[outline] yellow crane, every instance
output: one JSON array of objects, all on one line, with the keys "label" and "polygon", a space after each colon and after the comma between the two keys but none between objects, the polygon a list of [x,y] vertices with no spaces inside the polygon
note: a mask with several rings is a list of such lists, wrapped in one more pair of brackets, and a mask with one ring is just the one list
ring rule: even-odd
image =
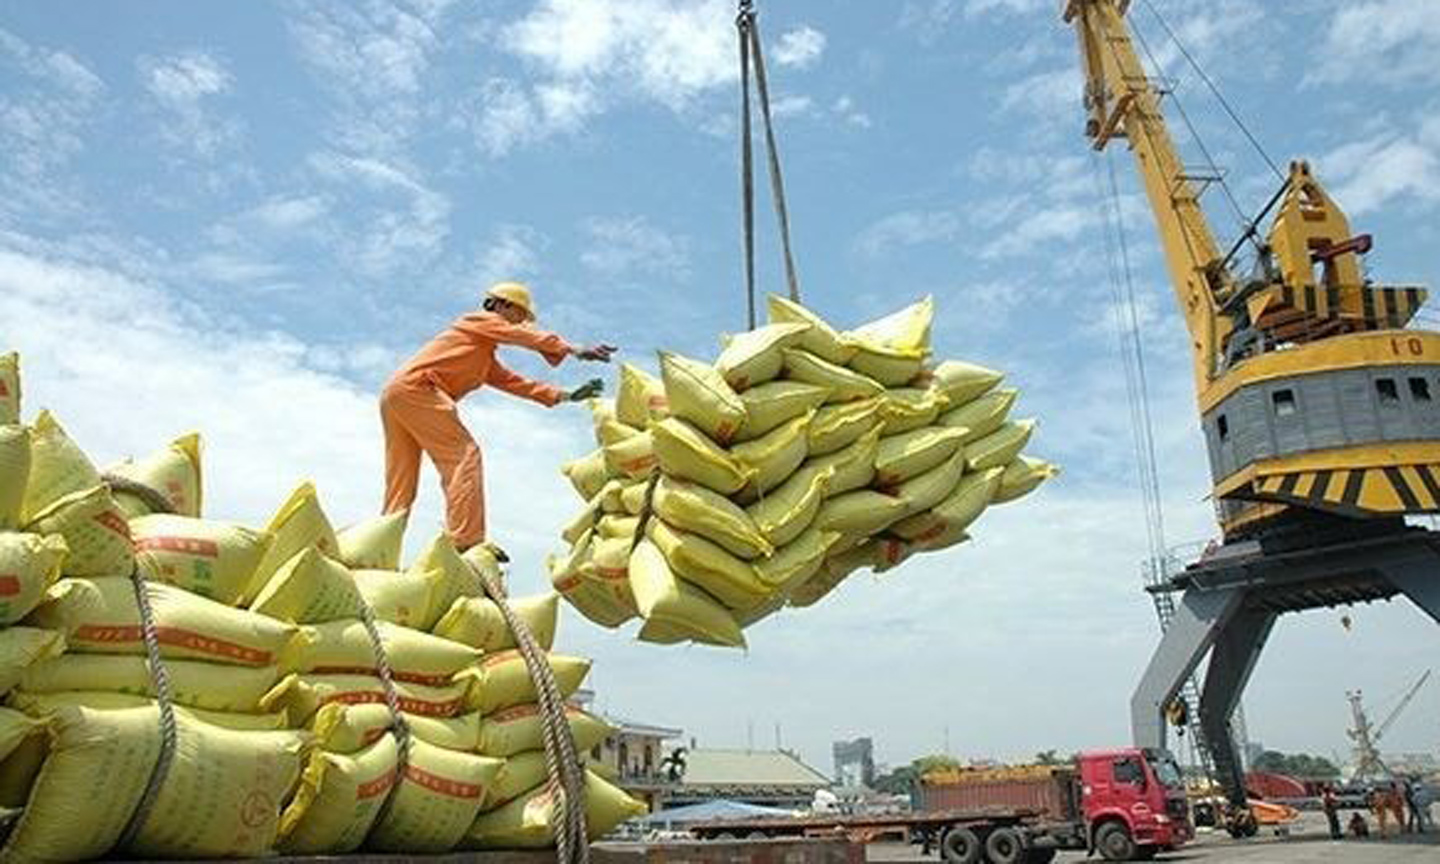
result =
[{"label": "yellow crane", "polygon": [[[1181,598],[1131,702],[1133,736],[1140,747],[1164,747],[1166,714],[1181,718],[1182,688],[1208,654],[1209,659],[1198,701],[1199,723],[1218,778],[1236,808],[1245,808],[1241,762],[1231,736],[1230,719],[1276,618],[1285,612],[1406,595],[1440,623],[1440,534],[1405,524],[1405,516],[1440,512],[1440,334],[1410,326],[1427,293],[1419,286],[1374,284],[1361,266],[1373,240],[1355,231],[1304,160],[1291,161],[1273,196],[1230,249],[1222,251],[1201,204],[1201,194],[1215,178],[1188,172],[1168,131],[1160,91],[1139,60],[1128,24],[1131,0],[1067,0],[1062,16],[1077,32],[1084,76],[1085,135],[1096,152],[1121,144],[1132,154],[1157,227],[1173,289],[1189,333],[1195,387],[1222,540],[1199,559],[1147,589]],[[1255,248],[1255,265],[1242,273],[1233,263],[1247,243]]]}]

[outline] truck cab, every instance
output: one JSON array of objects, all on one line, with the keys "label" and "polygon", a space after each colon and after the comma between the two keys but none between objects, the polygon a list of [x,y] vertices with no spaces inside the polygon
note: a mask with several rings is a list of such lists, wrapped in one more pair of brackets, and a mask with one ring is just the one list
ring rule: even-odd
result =
[{"label": "truck cab", "polygon": [[1185,789],[1179,769],[1168,753],[1152,749],[1120,748],[1080,753],[1078,762],[1080,805],[1091,849],[1111,861],[1145,859],[1160,851],[1174,849],[1193,838]]}]

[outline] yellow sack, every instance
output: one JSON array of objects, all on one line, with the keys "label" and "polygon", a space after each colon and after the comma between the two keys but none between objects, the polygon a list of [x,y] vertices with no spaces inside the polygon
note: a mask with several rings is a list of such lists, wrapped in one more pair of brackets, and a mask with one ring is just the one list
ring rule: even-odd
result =
[{"label": "yellow sack", "polygon": [[561,472],[570,482],[579,496],[588,501],[597,494],[609,478],[607,465],[603,448],[595,450],[583,457],[562,464]]},{"label": "yellow sack", "polygon": [[604,501],[611,487],[607,482],[605,487],[592,498],[581,511],[579,511],[561,531],[561,537],[567,542],[574,544],[584,533],[593,531],[603,511]]},{"label": "yellow sack", "polygon": [[867,376],[827,361],[807,351],[799,349],[785,349],[783,353],[786,376],[790,379],[826,388],[830,391],[826,402],[841,403],[864,399],[881,395],[884,390],[883,386]]},{"label": "yellow sack", "polygon": [[[162,655],[167,658],[204,660],[239,665],[265,666],[276,662],[281,650],[296,633],[296,627],[271,618],[221,604],[162,583],[146,581],[145,587],[153,613]],[[143,655],[145,651],[133,587],[129,578],[114,577],[94,579],[66,578],[57,583],[31,615],[31,624],[65,631],[70,651]]]},{"label": "yellow sack", "polygon": [[[449,611],[437,622],[433,631],[436,636],[487,652],[499,651],[516,647],[515,639],[497,604],[488,598],[468,597],[456,600]],[[559,594],[552,592],[531,597],[509,599],[509,604],[516,617],[526,624],[539,645],[547,651],[552,647],[557,623]]]},{"label": "yellow sack", "polygon": [[778,548],[790,542],[810,525],[826,497],[835,472],[831,467],[817,471],[797,471],[786,481],[758,502],[748,506],[745,511],[754,521],[758,529],[774,547]]},{"label": "yellow sack", "polygon": [[[260,705],[264,711],[286,710],[292,723],[303,724],[310,720],[318,710],[328,705],[387,704],[383,684],[378,677],[367,675],[311,675],[289,674],[261,698]],[[464,711],[468,681],[436,687],[397,681],[394,684],[400,709],[404,712],[425,717],[455,717]]]},{"label": "yellow sack", "polygon": [[416,628],[429,631],[460,597],[485,597],[486,591],[482,579],[487,576],[499,582],[502,589],[499,564],[490,551],[482,545],[474,546],[462,556],[456,548],[448,533],[441,531],[431,542],[410,567],[413,572],[437,574],[438,587],[424,619]]},{"label": "yellow sack", "polygon": [[1001,475],[998,487],[991,497],[991,503],[1003,503],[1014,500],[1027,494],[1043,482],[1059,474],[1059,468],[1051,463],[1021,454],[1008,464]]},{"label": "yellow sack", "polygon": [[[552,792],[546,787],[539,787],[500,808],[480,816],[471,827],[465,839],[465,846],[479,848],[545,848],[555,843],[554,806],[551,798]],[[646,814],[647,807],[593,772],[586,770],[585,800],[587,835],[592,841],[608,833],[625,820]]]},{"label": "yellow sack", "polygon": [[629,426],[615,419],[608,419],[598,423],[595,428],[597,440],[602,447],[618,443],[641,434],[641,430]]},{"label": "yellow sack", "polygon": [[17,352],[11,351],[0,355],[0,425],[19,424],[21,415],[21,385],[19,371],[19,357]]},{"label": "yellow sack", "polygon": [[967,445],[966,449],[968,470],[976,472],[995,467],[1004,467],[1014,459],[1029,440],[1033,432],[1035,424],[1035,420],[1023,420],[1005,423],[1000,429]]},{"label": "yellow sack", "polygon": [[354,570],[351,574],[356,588],[379,620],[423,630],[428,615],[441,588],[441,573],[437,571],[424,572],[376,570]]},{"label": "yellow sack", "polygon": [[721,445],[729,445],[745,423],[745,404],[719,373],[709,365],[664,350],[660,354],[662,377],[672,415],[691,422],[701,431]]},{"label": "yellow sack", "polygon": [[[536,701],[538,697],[525,662],[517,650],[508,650],[487,655],[476,665],[461,672],[456,680],[473,682],[468,694],[469,708],[488,714],[510,706]],[[562,698],[567,698],[577,690],[588,673],[591,660],[556,654],[546,654]]]},{"label": "yellow sack", "polygon": [[688,422],[677,418],[670,418],[654,425],[651,430],[655,454],[661,469],[667,475],[697,482],[722,494],[732,494],[740,490],[751,477],[752,471]]},{"label": "yellow sack", "polygon": [[637,615],[628,579],[628,568],[621,578],[613,580],[597,572],[592,560],[594,545],[593,532],[585,532],[567,555],[558,557],[552,556],[547,562],[553,588],[588,619],[607,627],[617,627]]},{"label": "yellow sack", "polygon": [[[103,710],[152,706],[156,704],[155,698],[138,694],[96,690],[65,691],[50,693],[36,693],[17,690],[10,694],[10,703],[34,716],[48,716],[66,708],[81,707]],[[288,728],[288,719],[281,713],[260,713],[256,714],[202,709],[175,703],[175,710],[186,712],[200,721],[234,731],[274,731]]]},{"label": "yellow sack", "polygon": [[850,369],[887,387],[898,387],[910,383],[923,374],[925,354],[906,351],[901,351],[869,345],[859,344],[856,352],[847,365]]},{"label": "yellow sack", "polygon": [[871,490],[858,490],[832,497],[823,503],[813,524],[822,530],[833,531],[853,535],[868,536],[878,533],[894,522],[907,515],[907,505],[902,499]]},{"label": "yellow sack", "polygon": [[[617,479],[607,482],[598,495],[600,513],[611,515],[621,515],[626,514],[625,499],[625,493],[638,487],[642,494],[646,480],[640,480],[630,481]],[[595,527],[599,528],[597,519]]]},{"label": "yellow sack", "polygon": [[807,430],[808,450],[811,456],[829,454],[852,444],[874,429],[878,428],[884,417],[882,411],[885,404],[883,398],[878,397],[824,407],[818,410]]},{"label": "yellow sack", "polygon": [[746,411],[746,423],[736,438],[737,442],[752,440],[778,427],[823,405],[830,393],[827,388],[795,381],[774,381],[748,389],[740,395]]},{"label": "yellow sack", "polygon": [[890,436],[922,428],[934,424],[945,405],[942,396],[936,391],[918,388],[894,388],[886,391],[884,396],[885,404],[882,410],[883,422],[883,435]]},{"label": "yellow sack", "polygon": [[346,566],[321,554],[315,547],[307,547],[283,564],[250,604],[250,611],[293,624],[306,624],[361,617],[364,602],[354,576]]},{"label": "yellow sack", "polygon": [[975,441],[996,431],[1005,423],[1006,418],[1018,395],[1018,390],[1005,388],[992,391],[961,406],[948,411],[938,417],[937,421],[940,425],[966,429],[965,443]]},{"label": "yellow sack", "polygon": [[[202,511],[201,439],[199,433],[190,433],[174,440],[165,448],[138,461],[128,460],[108,468],[106,472],[141,484],[158,493],[169,503],[170,511],[179,516],[199,517]],[[129,519],[154,512],[141,498],[128,493],[116,492],[117,503]]]},{"label": "yellow sack", "polygon": [[842,338],[849,343],[859,346],[900,353],[927,354],[930,350],[931,329],[934,315],[933,296],[927,295],[919,301],[898,311],[846,332]]},{"label": "yellow sack", "polygon": [[628,579],[629,556],[633,538],[598,538],[594,540],[591,557],[587,566],[599,578],[608,582],[617,582]]},{"label": "yellow sack", "polygon": [[652,434],[647,431],[605,446],[603,450],[609,475],[641,479],[652,473],[658,463]]},{"label": "yellow sack", "polygon": [[646,499],[648,492],[648,482],[627,484],[621,491],[621,500],[623,512],[636,517],[644,511]]},{"label": "yellow sack", "polygon": [[353,756],[321,751],[313,752],[307,761],[294,796],[281,815],[279,829],[279,850],[286,855],[344,854],[356,851],[368,835],[394,782],[399,749],[393,735],[383,734],[380,738]]},{"label": "yellow sack", "polygon": [[39,603],[59,576],[68,550],[64,539],[58,535],[42,535],[0,531],[0,624],[9,625],[21,620]]},{"label": "yellow sack", "polygon": [[670,412],[665,386],[656,378],[638,367],[627,363],[621,365],[619,386],[615,409],[616,417],[623,423],[642,430],[647,427],[650,421],[664,419]]},{"label": "yellow sack", "polygon": [[[153,682],[144,657],[135,656],[67,653],[50,659],[37,661],[21,673],[18,689],[31,693],[54,693],[66,691],[102,691],[154,697]],[[194,661],[166,660],[173,698],[177,704],[206,710],[239,713],[260,713],[261,700],[277,681],[278,671],[276,666],[244,667]]]},{"label": "yellow sack", "polygon": [[[392,719],[388,705],[381,703],[348,704],[334,701],[319,708],[309,720],[308,727],[314,734],[318,746],[329,751],[348,754],[357,752],[371,745],[391,729]],[[402,717],[413,735],[437,747],[468,752],[474,752],[479,744],[480,714],[473,712],[451,717],[422,716],[401,711]]]},{"label": "yellow sack", "polygon": [[855,352],[854,346],[844,343],[838,332],[819,316],[804,306],[777,295],[767,295],[768,318],[771,323],[797,323],[809,325],[809,329],[800,334],[795,346],[807,351],[833,364],[842,365],[848,362]]},{"label": "yellow sack", "polygon": [[227,604],[234,603],[248,583],[272,539],[269,535],[230,522],[212,521],[185,516],[157,514],[140,516],[130,520],[129,527],[138,563],[149,577]]},{"label": "yellow sack", "polygon": [[6,760],[23,744],[26,739],[43,733],[46,725],[43,721],[9,708],[0,708],[0,761]]},{"label": "yellow sack", "polygon": [[642,540],[635,548],[631,557],[631,583],[641,615],[648,621],[661,621],[708,643],[742,647],[745,642],[739,626],[726,608],[708,595],[675,576],[659,548],[649,540]]},{"label": "yellow sack", "polygon": [[17,530],[21,524],[21,513],[31,465],[30,432],[28,428],[17,424],[0,425],[0,531]]},{"label": "yellow sack", "polygon": [[134,551],[127,521],[115,503],[108,486],[103,484],[88,490],[64,496],[53,503],[27,524],[25,530],[37,534],[55,534],[64,538],[68,551],[63,563],[65,575],[82,576],[128,576],[135,567]]},{"label": "yellow sack", "polygon": [[698,535],[676,531],[659,519],[652,519],[647,526],[647,537],[661,550],[674,573],[702,588],[728,607],[737,608],[753,605],[768,594],[767,585],[758,579],[753,565],[732,555],[720,546]]},{"label": "yellow sack", "polygon": [[1003,373],[981,366],[956,360],[947,360],[926,374],[926,384],[940,394],[950,406],[962,406],[994,389],[1004,378]]},{"label": "yellow sack", "polygon": [[[486,716],[480,723],[479,752],[492,757],[509,757],[528,750],[536,750],[543,747],[543,732],[539,704],[531,703],[510,707]],[[566,718],[572,732],[577,753],[585,753],[605,739],[615,729],[597,717],[571,705],[565,705]]]},{"label": "yellow sack", "polygon": [[939,504],[954,492],[964,472],[966,458],[964,452],[957,452],[943,463],[894,487],[894,494],[906,503],[906,516],[927,510]]},{"label": "yellow sack", "polygon": [[755,568],[758,576],[782,602],[792,589],[806,581],[818,571],[830,550],[842,535],[837,532],[825,531],[812,527],[791,542],[778,549],[774,555],[758,563]]},{"label": "yellow sack", "polygon": [[240,598],[241,604],[249,604],[285,562],[307,547],[316,546],[321,553],[332,557],[338,554],[338,543],[331,524],[321,508],[315,488],[309,481],[299,485],[272,518],[266,530],[274,539]]},{"label": "yellow sack", "polygon": [[898,544],[888,541],[870,539],[849,550],[828,555],[824,560],[821,567],[807,580],[793,588],[789,597],[789,606],[802,608],[812,606],[828,595],[856,570],[873,566],[881,559],[883,543],[889,542],[898,550]]},{"label": "yellow sack", "polygon": [[701,535],[719,544],[733,554],[748,560],[768,554],[774,550],[748,514],[738,506],[719,494],[698,485],[663,477],[656,485],[652,501],[655,513],[671,525],[681,530]]},{"label": "yellow sack", "polygon": [[907,541],[921,541],[938,536],[952,529],[962,531],[982,513],[998,489],[1003,470],[996,468],[964,475],[956,487],[947,498],[928,512],[920,513],[895,523],[889,530]]},{"label": "yellow sack", "polygon": [[101,483],[99,472],[48,411],[41,410],[30,433],[31,447],[31,464],[21,511],[21,524],[29,523],[63,497],[94,488]]},{"label": "yellow sack", "polygon": [[[330,675],[379,675],[379,662],[375,647],[364,624],[356,619],[303,627],[282,654],[280,666],[287,672]],[[479,658],[481,652],[460,643],[382,621],[376,624],[394,680],[437,687],[447,686],[455,673]]]},{"label": "yellow sack", "polygon": [[616,398],[590,398],[586,404],[591,413],[592,423],[595,429],[598,443],[604,443],[599,438],[599,427],[607,421],[618,421]]},{"label": "yellow sack", "polygon": [[880,438],[875,458],[874,482],[881,487],[893,487],[934,468],[947,460],[960,449],[964,431],[949,427],[926,427]]},{"label": "yellow sack", "polygon": [[26,627],[7,627],[0,630],[0,694],[8,692],[18,684],[25,669],[38,661],[59,656],[65,649],[64,634],[57,631]]},{"label": "yellow sack", "polygon": [[907,553],[921,551],[938,551],[967,541],[971,539],[964,529],[952,525],[947,527],[937,534],[929,535],[911,542],[907,544]]},{"label": "yellow sack", "polygon": [[414,740],[404,772],[390,807],[368,835],[366,847],[379,851],[403,852],[409,855],[446,852],[461,842],[478,815],[487,790],[492,784],[502,765],[498,759],[437,748]]},{"label": "yellow sack", "polygon": [[[278,825],[279,806],[297,779],[306,735],[298,731],[236,732],[206,724],[181,711],[175,713],[178,738],[176,754],[151,810],[133,843],[124,851],[139,856],[199,858],[261,857],[271,853]],[[51,753],[35,784],[29,804],[3,850],[11,860],[66,861],[102,857],[113,849],[141,798],[162,748],[157,707],[100,710],[65,707],[51,717]],[[102,777],[104,794],[91,794]]]},{"label": "yellow sack", "polygon": [[795,345],[812,326],[804,323],[774,323],[731,336],[716,361],[715,368],[732,388],[738,392],[769,381],[779,375],[783,364],[782,350]]},{"label": "yellow sack", "polygon": [[517,797],[548,781],[548,768],[543,750],[530,750],[507,757],[482,808],[482,813],[497,809]]},{"label": "yellow sack", "polygon": [[756,439],[736,445],[731,453],[751,474],[744,494],[747,499],[763,494],[778,486],[791,476],[808,455],[808,428],[814,417],[813,412],[797,418]]},{"label": "yellow sack", "polygon": [[398,569],[401,563],[403,540],[408,518],[408,511],[401,511],[361,521],[336,532],[337,551],[336,558],[348,567],[360,569]]},{"label": "yellow sack", "polygon": [[813,478],[828,472],[831,477],[825,495],[832,496],[869,486],[874,479],[876,455],[880,438],[880,430],[876,426],[853,442],[836,451],[808,459],[793,476]]},{"label": "yellow sack", "polygon": [[632,537],[639,526],[639,520],[638,516],[608,514],[602,517],[596,522],[595,531],[598,537],[604,539]]}]

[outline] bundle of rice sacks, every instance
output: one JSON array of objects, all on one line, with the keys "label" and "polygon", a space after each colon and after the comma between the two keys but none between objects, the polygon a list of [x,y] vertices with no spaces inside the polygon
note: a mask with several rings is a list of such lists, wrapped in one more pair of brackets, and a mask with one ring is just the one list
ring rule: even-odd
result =
[{"label": "bundle of rice sacks", "polygon": [[720,355],[710,364],[662,350],[658,377],[626,364],[616,399],[592,402],[597,449],[561,469],[585,504],[561,533],[568,548],[548,561],[554,588],[587,618],[609,628],[640,618],[639,639],[652,642],[744,646],[744,628],[781,609],[814,604],[857,570],[889,571],[914,554],[943,550],[969,539],[968,529],[988,506],[1020,499],[1058,472],[1055,465],[1021,453],[1033,433],[1034,421],[1009,417],[1018,391],[1001,387],[1002,373],[960,360],[931,361],[932,301],[929,297],[882,318],[843,332],[801,305],[771,295],[768,324],[726,339]]},{"label": "bundle of rice sacks", "polygon": [[[517,716],[537,697],[497,604],[488,599],[477,569],[499,581],[499,567],[483,548],[460,554],[442,533],[402,570],[403,513],[334,530],[311,483],[300,484],[263,529],[203,518],[199,435],[185,435],[150,456],[98,470],[52,415],[42,411],[30,426],[20,424],[18,357],[0,356],[0,695],[0,825],[7,859],[66,861],[113,855],[202,858],[372,850],[419,854],[499,841],[477,821],[545,783],[528,768],[538,740]],[[164,777],[154,775],[164,746],[161,714],[140,624],[136,571],[153,615],[175,719],[174,755]],[[515,600],[512,606],[548,650],[556,629],[557,596]],[[633,801],[619,791],[588,816],[604,832],[633,813]],[[553,654],[550,662],[564,693],[579,687],[589,661]],[[410,743],[402,771],[398,730],[379,674],[388,666]],[[571,719],[578,738],[587,743],[604,724],[588,715]],[[153,805],[141,813],[141,797],[156,783]],[[543,843],[533,830],[515,844]],[[505,769],[514,757],[523,757],[518,774]],[[489,714],[498,718],[489,736],[483,734]]]}]

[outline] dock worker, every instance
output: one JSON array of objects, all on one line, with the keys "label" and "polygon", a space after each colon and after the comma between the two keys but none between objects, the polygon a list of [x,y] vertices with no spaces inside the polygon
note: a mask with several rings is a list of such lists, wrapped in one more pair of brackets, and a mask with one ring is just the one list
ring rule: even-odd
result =
[{"label": "dock worker", "polygon": [[496,353],[503,345],[533,350],[555,367],[568,358],[608,363],[616,348],[607,344],[578,347],[558,335],[535,328],[536,306],[526,285],[505,281],[491,287],[484,296],[481,310],[463,315],[425,345],[392,376],[382,391],[380,403],[386,450],[384,513],[408,510],[416,497],[421,454],[428,455],[438,471],[446,502],[446,526],[452,540],[461,552],[483,542],[500,561],[509,559],[487,536],[481,450],[458,416],[457,403],[469,393],[486,385],[551,408],[563,402],[578,402],[599,394],[603,386],[599,378],[569,390],[527,378],[503,366]]}]

